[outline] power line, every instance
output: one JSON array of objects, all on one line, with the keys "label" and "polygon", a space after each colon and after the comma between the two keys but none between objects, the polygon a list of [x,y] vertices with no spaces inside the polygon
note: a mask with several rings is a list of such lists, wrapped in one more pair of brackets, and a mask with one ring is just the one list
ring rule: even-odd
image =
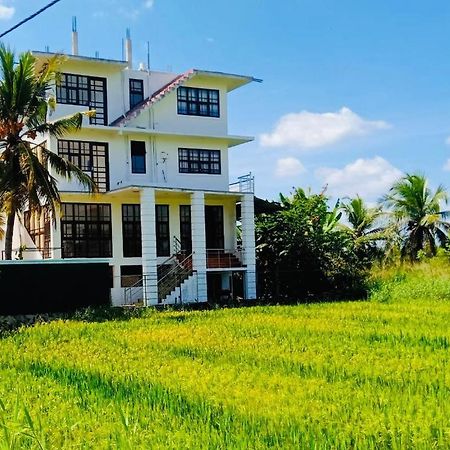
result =
[{"label": "power line", "polygon": [[61,1],[62,0],[53,0],[48,4],[37,11],[31,15],[27,17],[6,31],[1,34],[0,35],[0,39],[11,32],[30,20],[37,16],[55,4]]}]

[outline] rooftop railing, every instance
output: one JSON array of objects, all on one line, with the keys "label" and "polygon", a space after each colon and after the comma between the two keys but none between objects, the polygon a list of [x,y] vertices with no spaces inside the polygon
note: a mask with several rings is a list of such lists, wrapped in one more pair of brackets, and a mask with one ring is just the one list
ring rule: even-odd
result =
[{"label": "rooftop railing", "polygon": [[229,190],[232,192],[253,193],[254,191],[254,177],[250,171],[248,174],[238,177],[237,181],[229,185]]}]

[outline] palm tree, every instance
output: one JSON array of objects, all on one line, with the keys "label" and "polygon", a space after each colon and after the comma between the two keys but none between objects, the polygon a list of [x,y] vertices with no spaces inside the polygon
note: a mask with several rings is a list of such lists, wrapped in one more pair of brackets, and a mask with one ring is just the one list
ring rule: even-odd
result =
[{"label": "palm tree", "polygon": [[5,249],[5,259],[11,259],[13,231],[16,216],[25,210],[40,211],[44,208],[49,209],[54,221],[60,200],[56,178],[52,174],[70,179],[74,178],[89,190],[96,189],[91,178],[69,161],[47,150],[45,144],[37,144],[50,136],[59,137],[81,128],[83,115],[92,113],[78,113],[52,122],[47,120],[48,113],[53,110],[56,104],[54,97],[50,95],[51,86],[57,81],[61,58],[56,56],[39,65],[30,51],[19,55],[18,64],[14,62],[15,54],[1,44],[0,52],[0,203],[6,214]]},{"label": "palm tree", "polygon": [[422,174],[407,174],[395,183],[383,200],[387,207],[391,208],[393,217],[398,225],[400,232],[404,238],[401,251],[402,257],[408,256],[411,260],[417,259],[419,251],[428,251],[431,255],[435,255],[437,251],[437,242],[444,246],[447,242],[450,223],[446,220],[450,212],[441,210],[441,205],[448,202],[448,195],[443,186],[439,185],[434,193],[428,186],[428,181]]},{"label": "palm tree", "polygon": [[361,197],[358,194],[355,198],[351,198],[346,202],[341,203],[341,208],[346,216],[349,226],[343,225],[352,235],[356,245],[373,242],[384,238],[385,234],[385,228],[376,225],[379,220],[384,214],[381,207],[369,207]]},{"label": "palm tree", "polygon": [[373,207],[369,207],[358,194],[355,198],[349,198],[341,204],[341,208],[344,213],[347,220],[348,224],[341,224],[341,228],[348,232],[354,244],[354,247],[361,261],[365,261],[370,264],[374,259],[384,257],[391,252],[397,235],[396,231],[393,227],[383,223],[382,218],[385,214],[380,206]]}]

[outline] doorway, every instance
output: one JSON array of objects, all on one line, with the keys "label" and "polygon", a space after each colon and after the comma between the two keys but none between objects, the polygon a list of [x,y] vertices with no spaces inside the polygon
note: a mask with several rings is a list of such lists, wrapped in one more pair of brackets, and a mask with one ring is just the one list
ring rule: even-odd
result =
[{"label": "doorway", "polygon": [[224,249],[224,225],[223,210],[223,206],[211,206],[207,205],[209,206],[205,206],[205,220],[206,242],[206,249]]}]

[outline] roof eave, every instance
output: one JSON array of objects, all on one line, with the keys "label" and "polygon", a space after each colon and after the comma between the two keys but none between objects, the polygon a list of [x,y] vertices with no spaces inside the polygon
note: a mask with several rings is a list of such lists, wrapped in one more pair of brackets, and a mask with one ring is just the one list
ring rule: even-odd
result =
[{"label": "roof eave", "polygon": [[74,55],[62,53],[47,52],[35,51],[30,52],[38,58],[49,58],[55,56],[60,56],[67,59],[69,61],[79,61],[91,63],[117,65],[124,68],[128,66],[128,62],[127,61],[102,58],[90,57],[86,56]]},{"label": "roof eave", "polygon": [[216,71],[210,71],[198,69],[193,69],[195,75],[203,76],[207,77],[224,79],[228,81],[227,86],[227,91],[229,92],[234,90],[247,84],[254,82],[262,83],[262,79],[259,79],[252,76],[242,75],[222,72]]}]

